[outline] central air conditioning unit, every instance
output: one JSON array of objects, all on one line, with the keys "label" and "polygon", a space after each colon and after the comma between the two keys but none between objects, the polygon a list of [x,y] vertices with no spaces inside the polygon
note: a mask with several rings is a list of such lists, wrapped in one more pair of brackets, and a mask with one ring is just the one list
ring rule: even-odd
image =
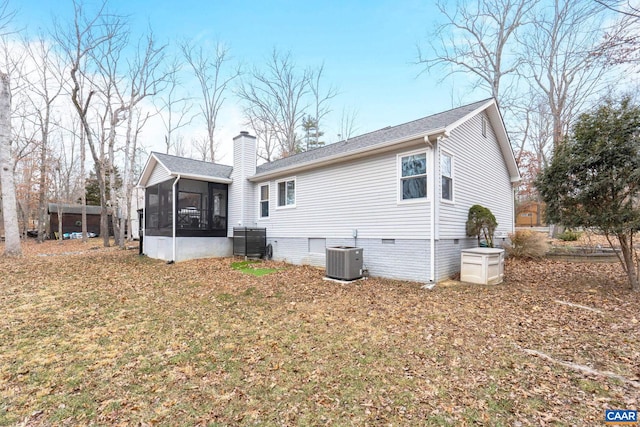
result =
[{"label": "central air conditioning unit", "polygon": [[339,246],[337,247],[330,247],[326,248],[326,276],[330,278],[341,280],[354,280],[363,277],[363,249],[357,247]]}]

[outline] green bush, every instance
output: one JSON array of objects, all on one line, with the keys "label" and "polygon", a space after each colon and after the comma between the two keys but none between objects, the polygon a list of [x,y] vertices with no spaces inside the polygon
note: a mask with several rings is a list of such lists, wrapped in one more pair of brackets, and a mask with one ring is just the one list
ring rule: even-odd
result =
[{"label": "green bush", "polygon": [[493,236],[498,224],[495,217],[489,209],[480,205],[473,205],[469,210],[468,215],[468,219],[466,223],[466,231],[468,237],[476,237],[478,242],[478,246],[481,246],[481,238],[485,241],[487,246],[493,248]]},{"label": "green bush", "polygon": [[557,236],[559,240],[568,241],[577,241],[580,237],[582,233],[570,230],[566,230],[562,233],[561,233]]},{"label": "green bush", "polygon": [[545,234],[535,232],[528,230],[521,230],[509,235],[510,242],[504,244],[503,246],[508,256],[516,258],[527,259],[538,259],[544,257],[548,250],[549,246]]}]

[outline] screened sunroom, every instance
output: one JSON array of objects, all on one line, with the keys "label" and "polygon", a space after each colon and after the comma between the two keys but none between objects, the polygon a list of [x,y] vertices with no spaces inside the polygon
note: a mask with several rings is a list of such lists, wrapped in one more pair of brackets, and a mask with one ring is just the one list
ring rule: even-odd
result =
[{"label": "screened sunroom", "polygon": [[217,183],[187,179],[180,179],[176,178],[146,187],[145,218],[145,231],[147,236],[173,236],[174,215],[176,219],[175,232],[177,237],[225,237],[227,233],[228,184]]}]

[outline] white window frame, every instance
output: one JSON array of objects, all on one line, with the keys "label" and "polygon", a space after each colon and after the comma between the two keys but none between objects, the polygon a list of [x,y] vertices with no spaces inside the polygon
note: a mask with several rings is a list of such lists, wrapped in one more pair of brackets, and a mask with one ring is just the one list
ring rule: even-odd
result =
[{"label": "white window frame", "polygon": [[[431,167],[432,163],[430,159],[431,154],[431,150],[427,149],[421,149],[397,154],[396,168],[397,170],[397,204],[407,204],[424,203],[430,200],[431,191],[430,188],[430,184],[432,177]],[[402,159],[417,154],[425,154],[426,162],[426,173],[424,174],[426,179],[426,196],[421,198],[407,199],[402,198],[403,193],[402,184]]]},{"label": "white window frame", "polygon": [[[258,186],[258,220],[264,220],[269,218],[271,213],[271,197],[270,182],[266,182],[268,183],[263,183]],[[262,203],[266,201],[268,205],[268,216],[262,216]],[[267,186],[268,192],[268,198],[265,200],[262,199],[262,188]]]},{"label": "white window frame", "polygon": [[447,199],[443,197],[442,190],[442,177],[444,176],[442,172],[442,159],[440,165],[440,197],[442,202],[449,203],[455,203],[455,165],[454,156],[448,152],[442,150],[441,155],[441,160],[445,155],[451,159],[451,176],[447,177],[451,179],[451,199]]},{"label": "white window frame", "polygon": [[[291,209],[296,207],[297,199],[297,186],[296,177],[289,177],[284,179],[278,180],[275,182],[276,202],[276,210],[285,209]],[[286,188],[286,183],[291,181],[294,183],[294,200],[293,204],[287,205],[288,204],[280,205],[280,194],[279,187],[281,183],[285,183],[285,190]],[[286,204],[286,199],[285,202]]]}]

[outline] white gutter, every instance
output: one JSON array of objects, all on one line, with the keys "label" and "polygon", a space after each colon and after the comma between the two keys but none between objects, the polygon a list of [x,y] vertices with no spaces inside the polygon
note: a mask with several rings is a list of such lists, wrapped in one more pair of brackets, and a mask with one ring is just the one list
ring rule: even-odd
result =
[{"label": "white gutter", "polygon": [[173,211],[172,220],[172,249],[173,253],[171,263],[174,263],[176,260],[176,237],[177,219],[177,215],[176,198],[177,200],[176,188],[177,184],[181,177],[179,173],[176,179],[173,184],[172,189],[172,207]]},{"label": "white gutter", "polygon": [[232,179],[228,178],[214,177],[203,175],[192,174],[184,173],[180,173],[176,174],[172,174],[172,176],[180,176],[186,179],[192,179],[197,180],[214,183],[229,184],[233,183]]},{"label": "white gutter", "polygon": [[[438,143],[441,137],[442,136],[438,136],[435,142],[431,143],[431,147],[433,163],[432,172],[432,188],[433,188],[431,200],[430,213],[430,276],[429,280],[430,284],[435,284],[435,270],[436,266],[435,249],[435,230],[436,232],[435,223],[435,203],[437,194],[436,177],[436,156],[438,147]],[[425,138],[426,142],[430,144],[429,140]]]}]

